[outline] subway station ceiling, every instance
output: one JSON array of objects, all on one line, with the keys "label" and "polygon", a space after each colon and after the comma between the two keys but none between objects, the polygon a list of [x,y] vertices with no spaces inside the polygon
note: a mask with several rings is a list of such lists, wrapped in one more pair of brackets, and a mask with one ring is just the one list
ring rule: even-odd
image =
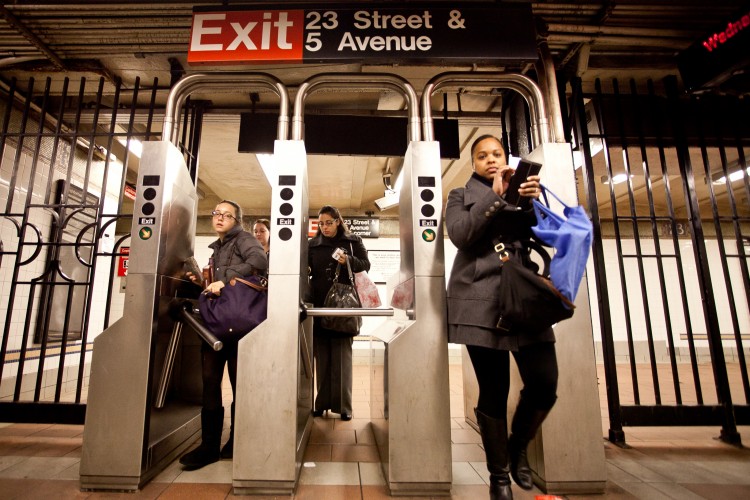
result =
[{"label": "subway station ceiling", "polygon": [[[534,63],[487,66],[479,64],[455,66],[405,64],[401,62],[370,64],[258,64],[238,66],[191,65],[187,61],[193,6],[226,9],[272,5],[268,2],[234,1],[195,2],[126,0],[77,2],[15,0],[0,4],[0,88],[7,88],[13,78],[20,89],[28,87],[29,79],[34,78],[37,92],[42,92],[46,77],[51,77],[51,93],[60,92],[66,77],[76,83],[82,76],[87,79],[86,93],[95,94],[101,78],[104,82],[104,96],[112,96],[117,80],[126,88],[151,85],[158,78],[157,102],[165,103],[170,87],[186,75],[219,71],[265,72],[279,78],[293,92],[309,77],[324,72],[367,73],[390,73],[407,79],[419,94],[430,79],[445,71],[496,71],[536,75]],[[678,75],[676,55],[726,22],[746,3],[740,0],[585,0],[530,2],[538,40],[545,42],[559,76],[582,78],[585,92],[593,90],[597,78],[606,83],[614,78],[644,86],[647,80],[659,81],[669,75]],[[190,96],[208,102],[201,141],[199,180],[201,212],[205,214],[222,198],[239,200],[250,215],[266,215],[270,207],[270,189],[255,155],[237,152],[240,113],[254,111],[273,114],[278,108],[278,98],[269,90],[231,92],[223,89]],[[310,207],[312,212],[324,204],[337,205],[345,214],[397,216],[396,208],[380,213],[374,202],[384,194],[384,173],[397,173],[399,157],[317,155],[309,157]],[[503,95],[489,88],[464,91],[457,89],[432,98],[432,111],[437,115],[447,114],[459,120],[459,158],[442,160],[444,194],[452,188],[463,184],[470,174],[468,146],[481,133],[498,132]],[[341,114],[377,116],[403,116],[404,101],[390,92],[364,90],[353,92],[318,92],[307,99],[305,114]],[[716,83],[713,92],[735,95],[750,95],[750,76],[741,72]],[[325,4],[395,7],[415,5],[419,2],[300,2],[292,4],[318,8]],[[435,0],[428,5],[459,6],[466,3]],[[496,4],[530,3],[507,1],[473,3]],[[274,1],[273,8],[282,8],[287,4]],[[500,23],[496,30],[508,29]]]}]

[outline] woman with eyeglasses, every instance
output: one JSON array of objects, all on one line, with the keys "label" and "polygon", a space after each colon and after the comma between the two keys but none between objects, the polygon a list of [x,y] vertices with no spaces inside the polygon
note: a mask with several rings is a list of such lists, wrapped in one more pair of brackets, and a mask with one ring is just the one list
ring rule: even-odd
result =
[{"label": "woman with eyeglasses", "polygon": [[[203,406],[201,413],[202,441],[200,445],[180,458],[180,463],[184,465],[186,470],[193,470],[201,468],[220,459],[233,457],[233,439],[236,391],[237,357],[238,342],[224,341],[221,351],[215,351],[205,342],[201,345],[203,392],[202,396]],[[222,289],[232,278],[243,277],[254,274],[267,274],[268,262],[264,248],[252,234],[244,230],[242,224],[242,209],[237,203],[227,200],[222,200],[211,213],[213,228],[219,238],[208,246],[213,250],[213,255],[209,262],[213,276],[213,281],[207,284],[204,291],[220,295]],[[226,364],[234,398],[231,407],[231,426],[229,439],[223,448],[220,448],[224,417],[221,385]],[[201,279],[189,272],[187,277],[197,284],[201,284]]]},{"label": "woman with eyeglasses", "polygon": [[[346,267],[347,260],[353,272],[369,271],[370,267],[366,249],[360,237],[350,233],[337,208],[330,206],[324,206],[319,210],[317,234],[309,240],[308,253],[308,262],[313,303],[315,307],[322,307],[326,296],[333,283],[337,264],[343,265],[337,281],[349,284],[349,277]],[[352,354],[353,336],[349,334],[323,328],[320,317],[314,317],[313,344],[315,364],[317,393],[313,411],[313,416],[320,417],[328,410],[340,414],[341,420],[347,421],[352,419]]]}]

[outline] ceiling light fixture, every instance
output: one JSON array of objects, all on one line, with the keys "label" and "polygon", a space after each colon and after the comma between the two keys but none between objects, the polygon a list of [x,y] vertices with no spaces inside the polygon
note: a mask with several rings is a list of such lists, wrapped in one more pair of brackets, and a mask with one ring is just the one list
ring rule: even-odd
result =
[{"label": "ceiling light fixture", "polygon": [[268,180],[269,184],[273,185],[272,179],[273,179],[275,168],[275,159],[273,154],[261,153],[257,153],[256,157],[267,180]]},{"label": "ceiling light fixture", "polygon": [[[736,170],[728,174],[729,183],[732,183],[742,179],[746,173],[750,177],[750,167],[745,169],[745,172],[741,169]],[[713,185],[721,185],[727,183],[727,176],[723,175],[723,172],[717,174],[714,174],[719,176],[711,181]]]},{"label": "ceiling light fixture", "polygon": [[127,151],[135,155],[136,157],[141,158],[143,146],[140,140],[133,138],[125,138],[121,137],[117,139],[119,143],[125,147]]},{"label": "ceiling light fixture", "polygon": [[628,178],[633,178],[632,173],[629,177],[627,173],[620,173],[611,177],[607,176],[601,176],[601,183],[606,185],[610,184],[616,185],[624,182],[628,180]]}]

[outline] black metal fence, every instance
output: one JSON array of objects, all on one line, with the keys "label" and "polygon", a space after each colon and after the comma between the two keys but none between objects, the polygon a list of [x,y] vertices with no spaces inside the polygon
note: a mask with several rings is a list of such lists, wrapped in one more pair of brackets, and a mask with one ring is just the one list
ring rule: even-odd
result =
[{"label": "black metal fence", "polygon": [[580,80],[574,81],[570,117],[574,138],[574,154],[583,166],[577,173],[581,198],[585,200],[594,224],[592,295],[599,299],[596,311],[606,383],[611,441],[625,444],[624,426],[720,425],[723,441],[740,443],[736,425],[750,423],[747,361],[750,336],[750,282],[747,259],[750,254],[750,171],[747,157],[750,150],[749,101],[729,96],[680,96],[674,79],[667,79],[658,91],[652,81],[642,90],[632,80],[624,91],[618,81],[597,82],[594,94],[583,94]]},{"label": "black metal fence", "polygon": [[[84,423],[88,362],[92,348],[91,335],[109,326],[112,312],[119,318],[117,269],[125,266],[132,208],[128,180],[136,177],[132,162],[137,161],[137,143],[151,139],[158,81],[143,89],[139,81],[129,90],[118,84],[82,80],[75,90],[66,77],[60,89],[50,90],[60,83],[47,78],[43,94],[35,94],[33,79],[26,88],[17,88],[15,81],[0,88],[0,149],[2,156],[0,195],[0,282],[3,307],[0,311],[0,324],[3,328],[0,349],[0,413],[5,421]],[[117,232],[118,223],[129,230]]]}]

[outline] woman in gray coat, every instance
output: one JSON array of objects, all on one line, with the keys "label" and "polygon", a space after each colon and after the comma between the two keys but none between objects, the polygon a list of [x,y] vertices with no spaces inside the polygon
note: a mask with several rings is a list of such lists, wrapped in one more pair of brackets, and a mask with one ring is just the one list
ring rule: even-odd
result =
[{"label": "woman in gray coat", "polygon": [[[202,357],[203,407],[201,412],[202,438],[200,446],[180,458],[180,463],[184,465],[186,470],[199,469],[222,458],[233,458],[234,407],[235,409],[238,341],[225,341],[221,351],[215,351],[206,343],[202,343],[201,350]],[[224,287],[234,278],[257,274],[266,275],[268,266],[267,257],[263,247],[253,235],[242,228],[242,208],[234,201],[222,200],[212,212],[212,225],[219,238],[208,246],[214,251],[210,261],[213,276],[206,285],[204,293],[209,292],[219,295]],[[224,414],[221,384],[226,364],[233,395],[233,401],[231,405],[231,426],[229,438],[224,447],[220,449]],[[188,273],[189,278],[196,283],[200,282],[199,278]]]},{"label": "woman in gray coat", "polygon": [[[449,238],[458,249],[447,287],[449,342],[466,344],[479,384],[479,398],[476,413],[491,479],[490,499],[512,499],[509,473],[518,485],[525,489],[531,489],[533,485],[525,448],[556,401],[557,365],[554,344],[555,339],[551,327],[541,331],[508,331],[497,327],[499,318],[497,292],[501,284],[501,262],[495,248],[502,243],[512,258],[531,268],[535,266],[521,242],[532,237],[531,227],[536,222],[532,208],[523,211],[505,201],[504,197],[513,169],[507,165],[506,154],[501,142],[495,136],[485,135],[475,141],[471,148],[473,172],[465,187],[450,191],[446,209],[446,224]],[[524,386],[512,422],[510,439],[507,430],[507,400],[509,389],[509,352],[514,355]],[[529,176],[518,191],[522,196],[539,198],[539,176]]]}]

